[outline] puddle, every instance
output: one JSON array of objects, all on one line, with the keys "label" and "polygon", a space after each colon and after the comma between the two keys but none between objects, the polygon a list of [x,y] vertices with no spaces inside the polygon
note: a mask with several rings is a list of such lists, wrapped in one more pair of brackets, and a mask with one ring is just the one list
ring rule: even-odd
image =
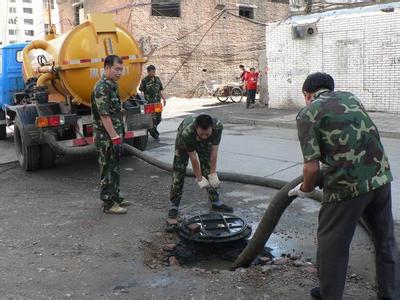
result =
[{"label": "puddle", "polygon": [[231,261],[223,260],[211,259],[213,260],[194,261],[186,264],[184,267],[191,268],[198,268],[208,270],[229,270],[231,267],[233,262]]}]

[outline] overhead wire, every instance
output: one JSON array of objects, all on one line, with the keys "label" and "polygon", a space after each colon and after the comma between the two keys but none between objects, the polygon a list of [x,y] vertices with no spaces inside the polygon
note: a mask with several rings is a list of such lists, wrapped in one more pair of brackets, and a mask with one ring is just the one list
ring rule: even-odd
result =
[{"label": "overhead wire", "polygon": [[221,17],[224,13],[224,9],[214,21],[211,25],[203,35],[197,44],[190,52],[187,57],[184,61],[179,67],[173,75],[169,80],[165,86],[165,90],[171,82],[175,77],[176,75],[182,68],[187,62],[199,45],[201,44],[205,37],[215,24]]}]

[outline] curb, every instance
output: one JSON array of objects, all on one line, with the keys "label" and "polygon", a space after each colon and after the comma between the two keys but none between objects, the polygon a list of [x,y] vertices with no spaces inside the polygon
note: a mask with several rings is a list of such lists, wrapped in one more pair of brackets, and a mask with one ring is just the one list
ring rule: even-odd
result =
[{"label": "curb", "polygon": [[[276,127],[292,129],[297,129],[297,128],[296,124],[292,123],[280,122],[271,121],[258,119],[253,119],[238,117],[231,117],[224,120],[225,123],[236,124],[240,124],[258,126],[263,126]],[[379,131],[380,136],[383,137],[387,138],[400,139],[400,132]]]}]

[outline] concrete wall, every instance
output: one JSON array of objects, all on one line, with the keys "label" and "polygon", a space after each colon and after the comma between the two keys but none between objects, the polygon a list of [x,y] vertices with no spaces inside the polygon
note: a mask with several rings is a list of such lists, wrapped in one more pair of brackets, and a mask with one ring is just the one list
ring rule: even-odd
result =
[{"label": "concrete wall", "polygon": [[[267,46],[268,76],[269,106],[275,108],[287,108],[300,107],[304,105],[301,89],[302,84],[307,74],[318,71],[330,73],[335,79],[337,89],[350,91],[359,96],[368,110],[400,113],[400,87],[398,83],[400,76],[400,12],[398,8],[391,12],[383,12],[379,10],[369,8],[368,12],[358,9],[340,11],[332,12],[327,15],[317,15],[291,19],[282,24],[276,23],[268,25],[266,34]],[[316,22],[317,35],[295,40],[292,36],[292,26],[300,23],[304,24]]]},{"label": "concrete wall", "polygon": [[[166,48],[156,51],[149,62],[156,65],[158,72],[164,84],[170,80],[179,68],[178,72],[166,90],[167,95],[185,96],[190,97],[201,80],[209,80],[214,79],[223,82],[232,82],[239,74],[238,65],[257,66],[259,54],[265,49],[265,25],[253,23],[225,13],[208,33],[199,47],[190,56],[191,52],[210,26],[212,21],[194,33]],[[260,0],[248,0],[244,1],[236,0],[225,1],[217,0],[204,0],[200,1],[188,0],[181,0],[181,17],[177,18],[151,16],[151,5],[138,5],[142,3],[150,3],[150,1],[136,0],[85,0],[84,5],[85,14],[92,12],[111,12],[115,14],[115,21],[131,31],[136,39],[139,40],[145,52],[153,45],[163,47],[188,33],[208,20],[220,11],[215,9],[216,5],[221,3],[226,5],[229,11],[237,15],[238,11],[237,3],[245,3],[249,5],[255,5],[255,20],[261,22],[280,20],[287,17],[288,5]],[[73,24],[74,14],[71,0],[61,0],[59,4],[61,19],[70,19]],[[68,21],[62,22],[64,31],[71,29]],[[135,6],[128,6],[131,2]],[[202,72],[204,68],[208,72]]]}]

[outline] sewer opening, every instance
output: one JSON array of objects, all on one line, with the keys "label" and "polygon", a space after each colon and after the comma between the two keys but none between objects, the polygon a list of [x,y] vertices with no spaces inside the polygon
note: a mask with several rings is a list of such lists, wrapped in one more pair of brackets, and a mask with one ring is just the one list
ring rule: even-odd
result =
[{"label": "sewer opening", "polygon": [[[177,229],[180,238],[178,243],[166,250],[166,263],[170,265],[180,265],[185,267],[200,268],[210,270],[220,269],[225,270],[230,269],[231,265],[245,248],[248,243],[248,238],[251,234],[252,230],[243,219],[232,214],[220,213],[213,213],[197,215],[184,220]],[[259,257],[264,259],[256,259],[254,264],[260,264],[264,261],[272,260],[271,249],[266,247]]]}]

